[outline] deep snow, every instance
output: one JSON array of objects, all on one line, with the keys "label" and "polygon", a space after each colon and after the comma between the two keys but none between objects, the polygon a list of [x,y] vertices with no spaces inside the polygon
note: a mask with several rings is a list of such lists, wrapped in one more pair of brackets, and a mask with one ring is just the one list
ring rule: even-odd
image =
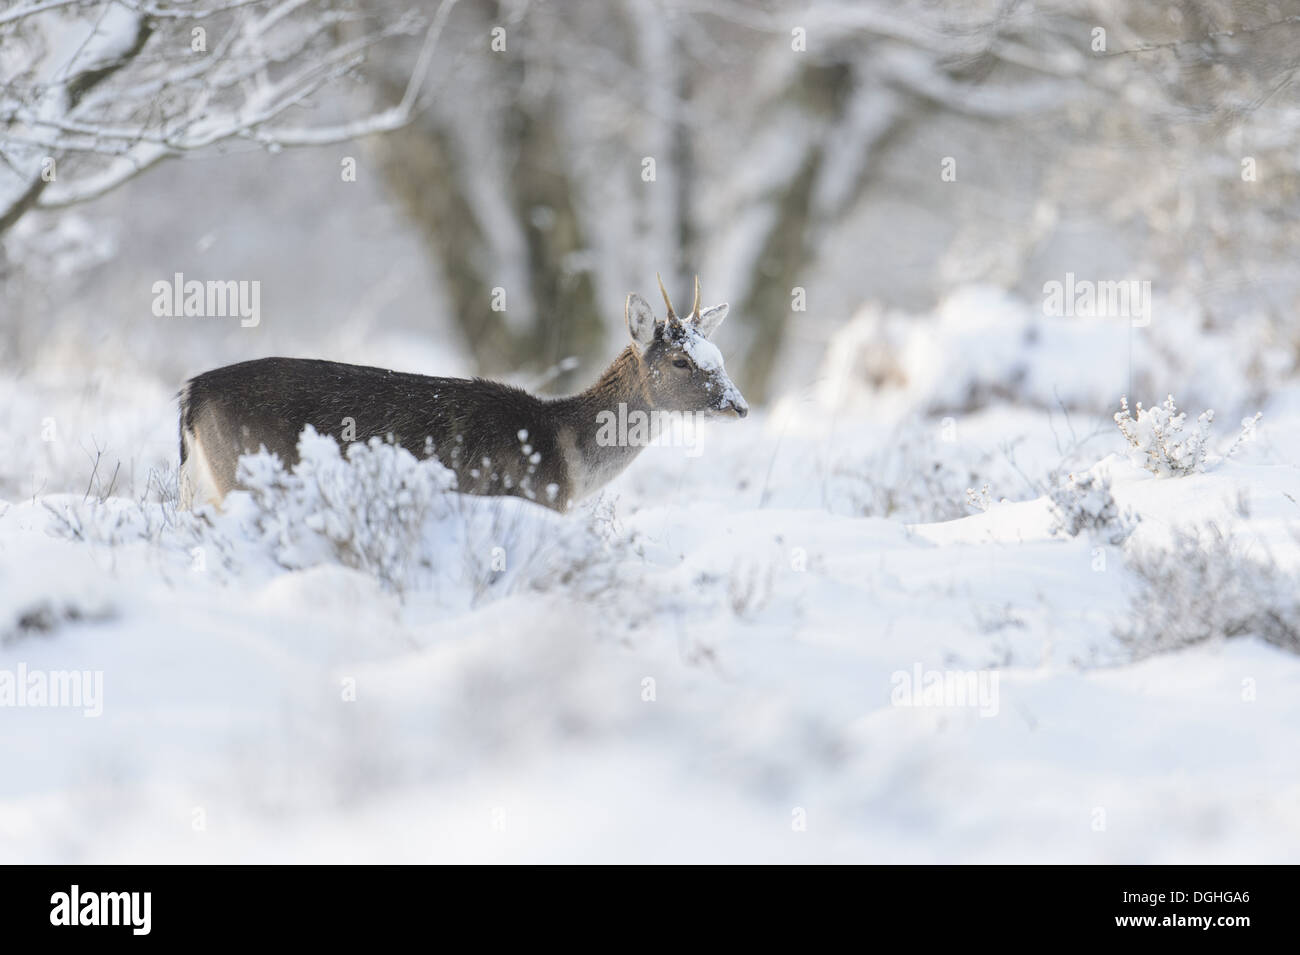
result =
[{"label": "deep snow", "polygon": [[[165,521],[163,506],[62,494],[10,502],[0,517],[0,669],[103,671],[103,716],[86,718],[78,708],[0,709],[0,852],[6,861],[571,860],[1258,862],[1300,858],[1300,657],[1246,636],[1138,660],[1113,634],[1137,588],[1124,556],[1181,523],[1224,520],[1286,567],[1299,567],[1300,474],[1279,448],[1294,447],[1295,419],[1268,422],[1237,456],[1187,478],[1157,478],[1128,463],[1118,431],[1101,421],[1072,456],[1111,474],[1116,502],[1142,519],[1127,545],[1052,536],[1049,502],[1023,479],[1059,462],[1060,422],[1039,411],[998,407],[950,421],[911,424],[928,453],[968,462],[1000,502],[963,518],[919,523],[905,514],[860,517],[841,462],[888,451],[896,433],[864,418],[816,415],[796,401],[765,416],[709,427],[703,454],[651,447],[595,502],[563,518],[521,501],[470,501],[436,524],[448,537],[429,543],[432,575],[398,595],[369,574],[326,561],[290,572],[218,517],[224,536]],[[994,687],[993,706],[907,705],[901,691],[917,672],[947,672]]]}]

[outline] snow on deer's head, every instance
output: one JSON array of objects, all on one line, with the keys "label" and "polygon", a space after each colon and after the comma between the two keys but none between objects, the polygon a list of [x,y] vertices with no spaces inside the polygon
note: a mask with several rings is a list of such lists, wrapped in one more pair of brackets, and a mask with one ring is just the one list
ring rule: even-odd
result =
[{"label": "snow on deer's head", "polygon": [[729,306],[725,303],[701,310],[699,281],[696,277],[693,310],[684,320],[676,315],[660,278],[659,285],[667,307],[667,317],[661,320],[656,318],[649,304],[635,293],[629,295],[626,306],[626,318],[646,382],[648,395],[655,407],[667,411],[700,412],[710,416],[730,416],[742,418],[748,414],[748,405],[738,389],[726,373],[721,352],[707,339],[726,317]]}]

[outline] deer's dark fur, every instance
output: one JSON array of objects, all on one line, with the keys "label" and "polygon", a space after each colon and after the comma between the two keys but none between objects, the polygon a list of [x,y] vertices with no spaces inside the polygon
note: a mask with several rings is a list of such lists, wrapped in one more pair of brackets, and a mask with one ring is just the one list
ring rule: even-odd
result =
[{"label": "deer's dark fur", "polygon": [[640,296],[628,296],[627,316],[633,340],[589,390],[566,398],[543,399],[511,386],[487,380],[432,377],[315,359],[265,358],[219,368],[188,380],[180,395],[180,445],[183,503],[220,499],[237,485],[238,457],[266,448],[288,465],[296,463],[298,437],[306,425],[342,441],[390,437],[419,458],[431,453],[456,474],[458,490],[470,494],[522,496],[559,510],[599,488],[623,470],[642,450],[641,445],[614,446],[598,441],[598,419],[602,411],[687,411],[744,416],[748,408],[724,372],[715,350],[703,340],[725,317],[726,305],[699,312],[697,283],[696,307],[686,320],[676,318],[669,303],[668,318],[658,321]]}]

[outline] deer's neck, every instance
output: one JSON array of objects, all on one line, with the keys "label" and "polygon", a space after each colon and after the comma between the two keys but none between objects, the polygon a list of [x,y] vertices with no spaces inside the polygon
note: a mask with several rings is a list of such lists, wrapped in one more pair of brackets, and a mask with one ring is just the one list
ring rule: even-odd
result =
[{"label": "deer's neck", "polygon": [[659,416],[654,415],[641,361],[632,345],[618,356],[592,387],[583,392],[554,402],[561,430],[561,439],[569,474],[571,499],[576,500],[593,492],[623,471],[655,436]]}]

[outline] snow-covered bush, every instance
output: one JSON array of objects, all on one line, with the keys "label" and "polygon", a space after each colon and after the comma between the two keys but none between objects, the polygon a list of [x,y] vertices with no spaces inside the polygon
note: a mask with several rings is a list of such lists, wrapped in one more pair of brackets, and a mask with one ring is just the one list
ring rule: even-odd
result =
[{"label": "snow-covered bush", "polygon": [[238,477],[252,504],[241,517],[246,532],[267,547],[279,565],[296,570],[331,560],[375,574],[390,589],[403,590],[420,567],[429,567],[430,555],[423,545],[426,521],[452,513],[446,492],[455,485],[455,475],[434,458],[420,460],[402,447],[373,437],[368,444],[354,443],[343,454],[333,437],[319,435],[308,425],[298,442],[299,462],[287,470],[276,456],[265,451],[240,458]]},{"label": "snow-covered bush", "polygon": [[47,532],[56,537],[112,547],[140,540],[159,543],[169,526],[169,517],[159,506],[123,498],[100,500],[93,498],[78,499],[71,495],[61,495],[51,499],[42,499],[41,505],[49,516]]},{"label": "snow-covered bush", "polygon": [[973,511],[983,513],[987,512],[991,509],[995,502],[992,496],[990,484],[985,483],[978,492],[971,488],[966,488],[966,496],[967,506]]},{"label": "snow-covered bush", "polygon": [[1136,406],[1137,416],[1132,415],[1125,395],[1121,399],[1121,411],[1114,414],[1114,420],[1130,446],[1129,456],[1133,463],[1159,476],[1185,475],[1202,470],[1208,449],[1209,429],[1214,417],[1214,410],[1207,410],[1198,417],[1194,430],[1186,427],[1186,414],[1177,410],[1173,396],[1169,395],[1161,406],[1145,409],[1139,401]]},{"label": "snow-covered bush", "polygon": [[1285,332],[1271,330],[1263,316],[1234,315],[1233,321],[1216,329],[1199,299],[1173,287],[1150,303],[1162,318],[1134,334],[1132,318],[1119,315],[1069,318],[1044,315],[1043,301],[993,286],[963,284],[952,287],[935,307],[917,313],[868,302],[832,333],[816,376],[815,399],[823,407],[867,414],[884,421],[911,415],[968,415],[983,409],[1008,404],[1043,409],[1113,414],[1114,386],[1122,377],[1098,369],[1114,369],[1114,354],[1127,351],[1129,394],[1153,393],[1166,382],[1183,382],[1184,396],[1217,407],[1220,415],[1257,404],[1294,377],[1293,350]]},{"label": "snow-covered bush", "polygon": [[1300,578],[1279,568],[1269,556],[1248,553],[1246,546],[1230,532],[1211,524],[1201,528],[1175,528],[1170,547],[1144,548],[1131,555],[1129,564],[1142,583],[1131,603],[1131,619],[1118,629],[1118,635],[1140,657],[1217,639],[1253,635],[1284,649],[1300,654]]},{"label": "snow-covered bush", "polygon": [[575,600],[597,604],[616,596],[628,570],[625,561],[636,554],[641,542],[626,532],[618,520],[613,500],[602,495],[562,516],[521,498],[456,496],[454,520],[446,521],[434,531],[442,537],[443,548],[454,547],[459,551],[461,574],[453,583],[467,592],[475,603],[517,592],[565,589]]},{"label": "snow-covered bush", "polygon": [[583,599],[595,600],[616,587],[624,559],[631,554],[635,541],[620,530],[610,501],[599,499],[564,516],[519,498],[454,494],[455,475],[434,458],[419,459],[400,446],[374,438],[341,451],[336,441],[307,427],[298,439],[298,463],[287,469],[277,456],[264,452],[240,458],[239,480],[244,489],[227,497],[226,513],[214,517],[213,536],[249,540],[282,568],[294,570],[335,562],[373,574],[386,588],[398,593],[433,588],[452,602],[469,604],[523,590],[569,589]]},{"label": "snow-covered bush", "polygon": [[[40,498],[39,505],[46,515],[44,531],[51,536],[108,550],[142,544],[155,548],[171,562],[187,563],[193,559],[193,548],[227,543],[214,537],[208,516],[178,509],[176,469],[152,470],[146,475],[144,490],[133,497],[111,495],[117,484],[116,474],[106,482],[98,479],[98,461],[84,494],[57,494]],[[221,545],[215,553],[223,559],[228,548]]]},{"label": "snow-covered bush", "polygon": [[968,490],[983,483],[981,479],[988,464],[988,454],[973,455],[963,448],[937,439],[937,429],[918,421],[911,421],[899,427],[879,449],[867,454],[843,458],[831,469],[829,499],[833,510],[843,509],[856,516],[887,517],[904,521],[927,522],[957,519],[968,515]]},{"label": "snow-covered bush", "polygon": [[1088,471],[1081,474],[1070,473],[1063,479],[1059,473],[1052,473],[1048,494],[1051,503],[1052,533],[1074,537],[1083,532],[1113,546],[1121,544],[1130,536],[1139,519],[1134,513],[1120,511],[1113,497],[1109,474]]},{"label": "snow-covered bush", "polygon": [[[1137,416],[1133,417],[1124,395],[1121,399],[1121,411],[1113,416],[1129,447],[1129,457],[1132,462],[1158,476],[1182,476],[1203,470],[1209,448],[1210,426],[1214,419],[1214,410],[1206,410],[1198,417],[1194,428],[1187,426],[1186,413],[1178,411],[1173,396],[1169,395],[1160,407],[1145,409],[1139,401],[1136,406]],[[1258,413],[1242,422],[1242,430],[1224,456],[1229,457],[1251,433],[1262,413]]]}]

